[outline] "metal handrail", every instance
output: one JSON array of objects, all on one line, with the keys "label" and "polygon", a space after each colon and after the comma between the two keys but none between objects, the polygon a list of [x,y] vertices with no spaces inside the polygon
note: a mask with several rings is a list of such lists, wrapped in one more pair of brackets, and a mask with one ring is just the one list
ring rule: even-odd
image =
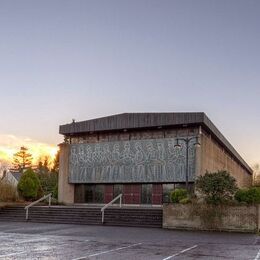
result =
[{"label": "metal handrail", "polygon": [[29,214],[29,208],[46,199],[49,198],[48,202],[49,204],[49,208],[51,205],[51,201],[52,193],[48,193],[50,194],[44,196],[38,200],[34,202],[33,202],[25,207],[24,209],[26,210],[26,220],[28,220]]},{"label": "metal handrail", "polygon": [[102,225],[104,222],[104,213],[105,209],[111,205],[116,201],[119,199],[120,201],[120,209],[122,206],[122,194],[119,194],[118,196],[113,199],[113,200],[108,203],[103,207],[101,208],[102,216]]}]

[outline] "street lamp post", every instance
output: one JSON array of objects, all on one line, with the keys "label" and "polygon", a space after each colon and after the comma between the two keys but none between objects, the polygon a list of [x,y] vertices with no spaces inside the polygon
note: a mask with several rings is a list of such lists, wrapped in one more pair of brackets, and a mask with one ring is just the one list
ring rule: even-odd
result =
[{"label": "street lamp post", "polygon": [[200,146],[199,137],[197,136],[194,137],[181,138],[177,138],[176,141],[176,145],[175,143],[174,147],[179,148],[181,148],[181,144],[178,142],[183,141],[185,143],[186,147],[186,167],[185,184],[186,190],[188,190],[189,178],[189,152],[190,144],[192,140],[195,140],[194,146],[198,147]]}]

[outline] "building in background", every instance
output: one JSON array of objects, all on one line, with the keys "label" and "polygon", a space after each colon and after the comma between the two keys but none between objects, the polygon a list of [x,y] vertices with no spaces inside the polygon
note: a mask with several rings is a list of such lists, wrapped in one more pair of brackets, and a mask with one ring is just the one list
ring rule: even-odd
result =
[{"label": "building in background", "polygon": [[60,134],[64,135],[65,141],[60,147],[59,197],[59,201],[65,203],[107,203],[119,194],[123,194],[123,204],[160,204],[168,200],[167,196],[170,190],[180,187],[187,187],[192,188],[196,177],[208,171],[226,170],[232,174],[236,179],[239,187],[249,187],[252,182],[252,170],[204,113],[126,113],[79,122],[74,122],[60,126]]},{"label": "building in background", "polygon": [[1,182],[4,182],[11,185],[15,188],[17,188],[17,186],[21,177],[22,174],[21,173],[16,171],[11,171],[8,170],[4,171],[0,179]]}]

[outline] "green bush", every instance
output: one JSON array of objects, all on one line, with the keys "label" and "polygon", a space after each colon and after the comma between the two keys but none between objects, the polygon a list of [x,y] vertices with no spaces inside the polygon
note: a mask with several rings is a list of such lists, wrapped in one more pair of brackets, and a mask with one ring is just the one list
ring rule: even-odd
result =
[{"label": "green bush", "polygon": [[39,180],[36,174],[32,169],[27,169],[22,175],[18,184],[18,191],[21,196],[26,200],[28,200],[37,199],[41,190],[41,188]]},{"label": "green bush", "polygon": [[244,203],[242,202],[249,204],[256,204],[260,203],[260,187],[251,187],[253,188],[245,189],[241,189],[237,191],[235,195],[235,199],[239,202]]},{"label": "green bush", "polygon": [[58,185],[57,183],[54,189],[52,194],[53,198],[58,199]]},{"label": "green bush", "polygon": [[205,198],[206,202],[210,203],[211,204],[218,204],[231,200],[237,190],[237,186],[235,178],[230,175],[227,171],[219,171],[212,173],[206,172],[206,174],[198,177],[195,184],[197,189]]},{"label": "green bush", "polygon": [[43,192],[45,195],[51,193],[53,194],[53,197],[57,196],[56,193],[57,195],[58,177],[58,173],[52,172],[49,172],[45,173],[39,173],[38,175]]},{"label": "green bush", "polygon": [[186,197],[188,198],[184,198],[179,201],[180,204],[187,204],[192,202],[190,198]]},{"label": "green bush", "polygon": [[188,191],[185,189],[177,189],[171,192],[171,201],[174,203],[180,203],[181,200],[189,198],[188,197]]},{"label": "green bush", "polygon": [[245,189],[242,189],[238,190],[235,194],[235,199],[239,202],[246,202],[247,200],[247,190]]}]

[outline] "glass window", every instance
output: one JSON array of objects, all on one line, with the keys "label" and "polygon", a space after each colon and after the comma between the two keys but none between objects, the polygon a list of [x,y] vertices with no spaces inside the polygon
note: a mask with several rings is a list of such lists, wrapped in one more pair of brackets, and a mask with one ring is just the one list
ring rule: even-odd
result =
[{"label": "glass window", "polygon": [[94,203],[104,203],[104,185],[95,185],[94,198]]},{"label": "glass window", "polygon": [[76,184],[75,187],[74,195],[74,199],[75,203],[84,203],[85,201],[85,189],[84,184],[79,184],[81,185]]},{"label": "glass window", "polygon": [[175,189],[185,189],[186,187],[185,183],[176,183],[175,185]]},{"label": "glass window", "polygon": [[152,204],[152,184],[143,184],[142,186],[141,201],[142,204]]},{"label": "glass window", "polygon": [[174,189],[175,184],[163,184],[163,203],[169,203],[170,201],[170,194]]},{"label": "glass window", "polygon": [[94,185],[85,185],[85,203],[93,203],[94,195]]},{"label": "glass window", "polygon": [[114,187],[114,192],[113,196],[114,198],[119,195],[123,193],[123,185],[121,184],[115,184]]}]

